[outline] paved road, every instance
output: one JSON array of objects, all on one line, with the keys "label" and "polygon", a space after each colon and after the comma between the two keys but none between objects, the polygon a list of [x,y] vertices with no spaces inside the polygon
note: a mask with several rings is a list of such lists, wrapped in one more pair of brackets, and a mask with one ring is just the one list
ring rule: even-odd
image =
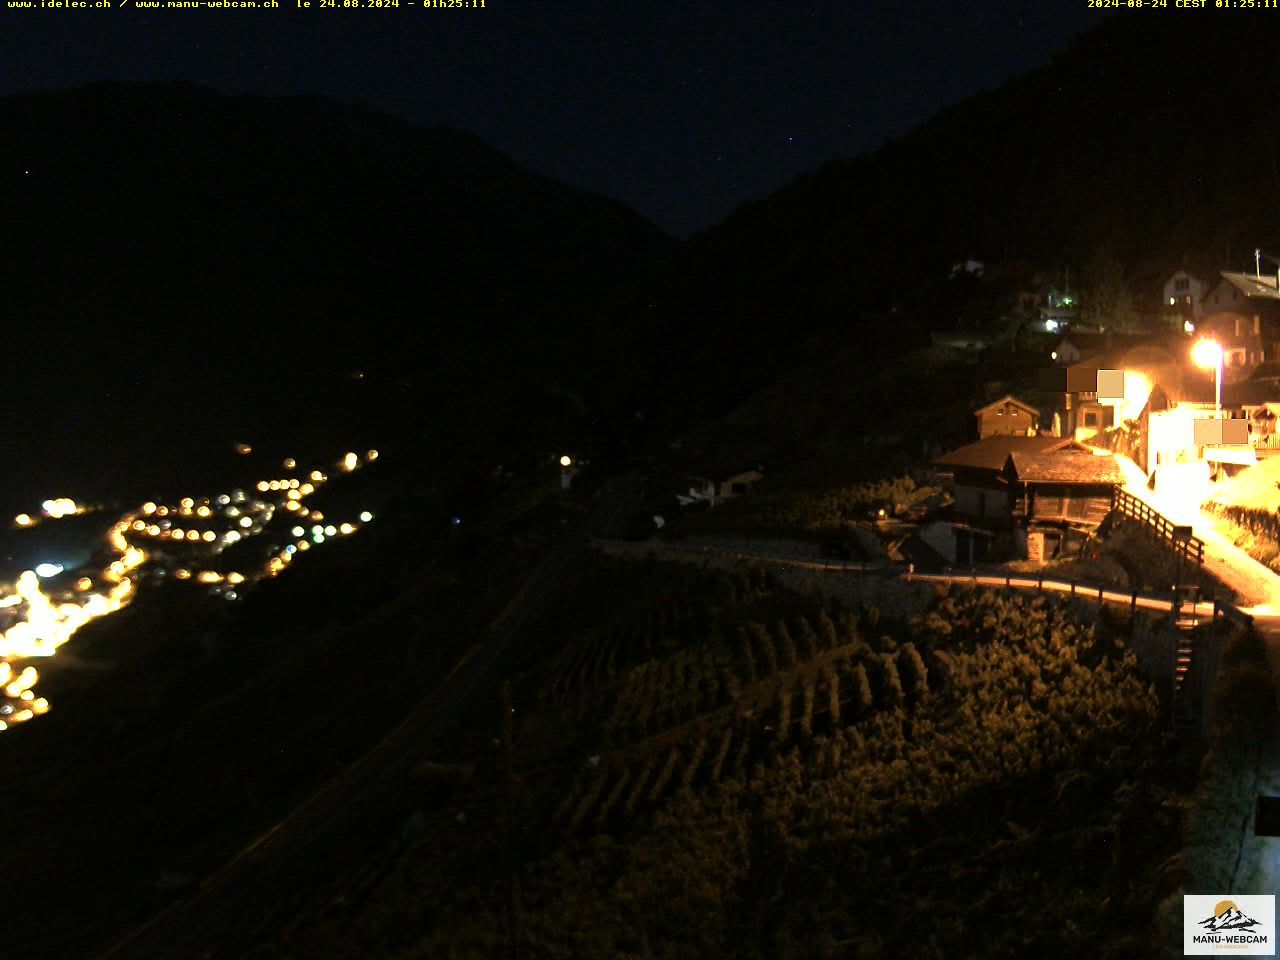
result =
[{"label": "paved road", "polygon": [[[593,545],[608,552],[643,556],[652,553],[666,553],[676,558],[697,558],[712,555],[734,559],[843,575],[855,573],[914,582],[929,582],[1054,592],[1077,596],[1084,599],[1165,612],[1172,610],[1172,603],[1168,596],[1138,594],[1135,599],[1132,592],[1112,590],[1071,581],[1016,574],[952,573],[921,572],[910,575],[903,566],[839,561],[805,560],[771,554],[674,543],[657,545],[641,542],[596,540]],[[1197,604],[1182,604],[1182,613],[1208,619],[1214,616],[1214,603],[1203,601]]]},{"label": "paved road", "polygon": [[319,869],[327,876],[346,868],[348,832],[368,827],[366,810],[375,807],[377,798],[403,790],[407,766],[422,754],[424,746],[445,733],[451,720],[509,648],[510,644],[585,545],[592,530],[612,523],[634,495],[634,485],[623,481],[612,486],[579,521],[568,528],[561,542],[527,581],[515,600],[499,617],[490,636],[474,645],[428,698],[393,731],[336,781],[327,785],[205,881],[196,895],[169,907],[103,955],[104,960],[207,960],[243,957],[257,943],[258,933],[277,919],[270,906],[293,891],[309,888]]},{"label": "paved road", "polygon": [[1255,628],[1265,639],[1274,674],[1280,685],[1280,576],[1228,540],[1218,529],[1214,517],[1197,507],[1190,507],[1147,489],[1145,476],[1139,467],[1129,458],[1117,455],[1116,459],[1126,476],[1126,490],[1176,522],[1192,524],[1194,535],[1204,540],[1204,566],[1216,577],[1232,589],[1242,598],[1242,608],[1254,617]]}]

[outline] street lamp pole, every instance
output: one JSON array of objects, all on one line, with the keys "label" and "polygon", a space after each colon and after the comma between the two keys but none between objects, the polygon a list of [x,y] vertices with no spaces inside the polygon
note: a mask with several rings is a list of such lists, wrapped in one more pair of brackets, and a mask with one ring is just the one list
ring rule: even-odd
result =
[{"label": "street lamp pole", "polygon": [[1221,419],[1221,385],[1225,352],[1220,344],[1211,339],[1202,339],[1194,345],[1191,354],[1192,361],[1198,366],[1205,368],[1212,366],[1214,371],[1215,389],[1215,419]]},{"label": "street lamp pole", "polygon": [[1219,349],[1215,366],[1215,418],[1221,420],[1221,382],[1222,378],[1224,357],[1223,352]]}]

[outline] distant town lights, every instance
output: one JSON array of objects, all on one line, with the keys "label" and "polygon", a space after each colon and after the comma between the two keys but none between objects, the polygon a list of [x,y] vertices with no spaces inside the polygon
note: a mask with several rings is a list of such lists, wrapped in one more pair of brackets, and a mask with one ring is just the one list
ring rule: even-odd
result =
[{"label": "distant town lights", "polygon": [[[62,587],[40,582],[67,572],[62,564],[45,561],[22,573],[14,584],[0,584],[0,608],[6,618],[0,630],[0,730],[10,729],[48,711],[49,702],[32,691],[38,676],[31,667],[16,675],[10,661],[53,655],[82,625],[127,606],[137,591],[136,573],[150,558],[139,541],[146,537],[173,547],[159,556],[153,575],[207,584],[229,600],[239,595],[222,584],[241,586],[281,573],[294,558],[294,553],[308,551],[313,545],[304,538],[287,545],[258,569],[229,573],[169,564],[181,561],[173,549],[189,551],[192,560],[221,553],[224,547],[269,530],[280,505],[292,510],[297,519],[325,520],[320,510],[310,510],[303,500],[328,479],[320,470],[310,473],[311,484],[295,478],[258,482],[258,492],[276,491],[280,496],[252,500],[240,488],[213,498],[184,498],[170,506],[149,501],[121,518],[107,531],[106,540],[116,555],[102,569],[87,576],[78,571]],[[17,514],[12,521],[18,527],[33,526],[45,519],[85,513],[87,509],[67,497],[43,501],[40,514]],[[335,520],[324,526],[317,524],[315,542],[357,532],[357,524]],[[359,469],[362,459],[353,451],[340,460],[344,470]],[[219,518],[227,520],[231,529],[213,527]],[[179,515],[190,519],[180,528],[173,522]],[[306,533],[301,524],[291,530],[295,536]],[[373,514],[363,510],[360,520],[367,522]],[[376,451],[367,452],[369,461],[377,457]]]}]

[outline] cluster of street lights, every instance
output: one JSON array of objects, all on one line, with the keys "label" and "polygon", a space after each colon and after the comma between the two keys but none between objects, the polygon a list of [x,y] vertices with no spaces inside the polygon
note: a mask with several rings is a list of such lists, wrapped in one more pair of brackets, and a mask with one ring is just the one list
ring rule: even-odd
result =
[{"label": "cluster of street lights", "polygon": [[[97,575],[80,575],[71,587],[45,588],[40,579],[63,571],[24,571],[13,584],[0,584],[0,722],[0,732],[49,711],[48,701],[34,693],[39,671],[23,661],[50,656],[86,623],[126,607],[136,593],[136,578],[153,553],[181,545],[187,565],[172,570],[173,579],[209,585],[231,601],[237,598],[237,586],[277,576],[297,555],[329,540],[349,536],[374,518],[368,510],[359,513],[359,522],[329,522],[321,511],[309,507],[306,500],[330,479],[323,471],[313,470],[310,474],[259,481],[255,498],[240,490],[206,499],[184,498],[174,505],[148,502],[118,520],[106,534],[114,556]],[[289,544],[271,554],[257,570],[223,572],[198,563],[219,556],[225,548],[264,531],[279,510],[294,518]],[[42,516],[52,520],[86,511],[71,500],[46,501]],[[339,472],[350,473],[379,458],[376,449],[361,455],[349,451],[337,464]],[[15,527],[29,527],[41,522],[27,513],[14,518]],[[283,464],[284,471],[296,471],[298,461],[288,457]]]}]

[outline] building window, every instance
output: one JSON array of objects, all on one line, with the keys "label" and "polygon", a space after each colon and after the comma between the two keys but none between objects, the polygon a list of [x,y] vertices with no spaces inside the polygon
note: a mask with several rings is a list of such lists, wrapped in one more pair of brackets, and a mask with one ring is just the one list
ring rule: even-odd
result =
[{"label": "building window", "polygon": [[1097,412],[1092,410],[1083,411],[1083,424],[1087,427],[1094,427],[1098,426],[1098,421]]},{"label": "building window", "polygon": [[1189,282],[1187,277],[1180,277],[1175,280],[1175,290],[1180,291],[1184,291],[1188,289]]}]

